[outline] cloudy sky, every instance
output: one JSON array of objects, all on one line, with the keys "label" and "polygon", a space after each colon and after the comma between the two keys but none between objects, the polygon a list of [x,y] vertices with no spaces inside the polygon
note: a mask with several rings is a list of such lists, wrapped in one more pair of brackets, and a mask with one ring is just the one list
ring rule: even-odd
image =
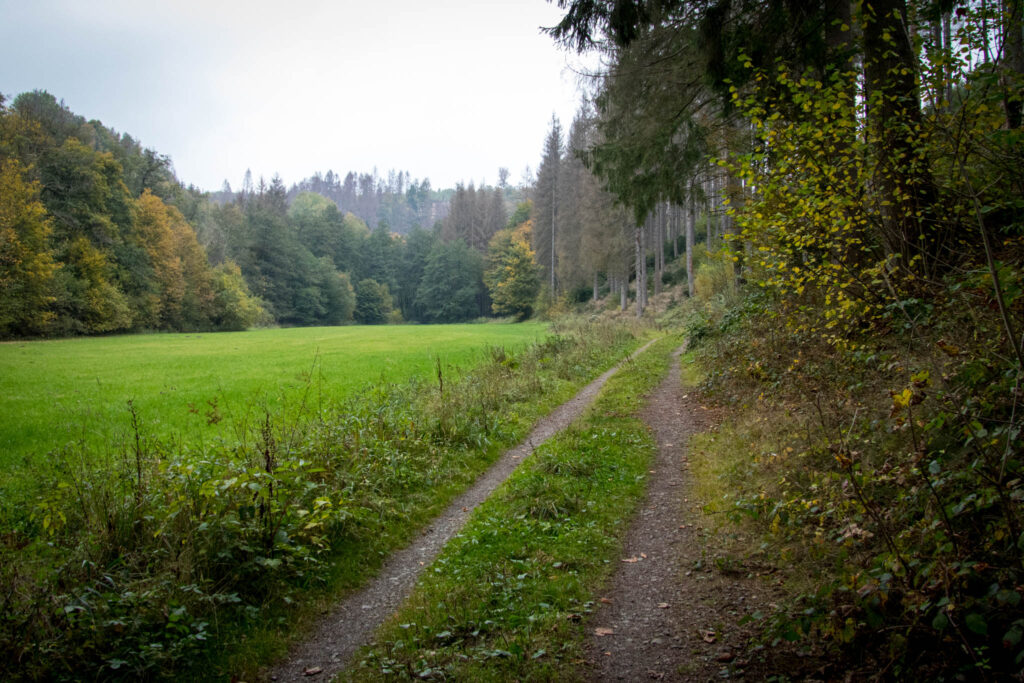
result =
[{"label": "cloudy sky", "polygon": [[79,114],[130,135],[171,158],[181,181],[216,190],[226,178],[237,189],[247,167],[258,177],[279,173],[288,185],[318,171],[408,170],[414,178],[429,177],[434,187],[449,187],[458,181],[495,182],[499,165],[510,169],[512,182],[519,182],[526,166],[536,167],[553,112],[567,127],[579,103],[579,59],[561,52],[538,28],[556,23],[561,11],[544,0],[393,0],[389,2],[297,0],[270,3],[263,0],[176,0],[162,3],[133,0],[0,0],[0,92],[9,97],[33,89],[47,90]]}]

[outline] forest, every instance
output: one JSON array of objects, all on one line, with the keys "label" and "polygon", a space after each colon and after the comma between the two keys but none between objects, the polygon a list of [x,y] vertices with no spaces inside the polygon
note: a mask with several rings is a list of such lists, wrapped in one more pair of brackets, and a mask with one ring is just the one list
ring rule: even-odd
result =
[{"label": "forest", "polygon": [[[703,388],[729,409],[719,433],[696,440],[706,459],[700,485],[713,496],[707,510],[757,534],[764,544],[722,561],[792,567],[787,604],[756,615],[765,643],[812,642],[840,662],[831,673],[856,672],[882,680],[1003,680],[1024,665],[1024,524],[1020,386],[1024,376],[1024,128],[1024,34],[1021,2],[884,0],[875,3],[645,0],[559,0],[565,16],[548,33],[568,50],[600,52],[605,67],[595,76],[593,105],[579,114],[562,153],[557,122],[553,124],[535,189],[534,247],[548,287],[557,292],[604,280],[622,288],[636,282],[637,316],[661,283],[667,243],[683,233],[689,303],[660,321],[682,324],[706,374]],[[598,181],[595,195],[570,180],[590,172]],[[694,268],[695,232],[706,234]],[[592,239],[606,248],[573,250]],[[587,215],[605,202],[613,210]]]},{"label": "forest", "polygon": [[[255,325],[297,326],[397,322],[457,322],[497,314],[522,316],[532,310],[536,276],[530,259],[515,261],[515,252],[528,232],[529,205],[521,201],[524,192],[507,184],[507,170],[499,170],[500,186],[478,188],[471,182],[443,192],[432,191],[428,180],[410,180],[407,172],[348,174],[342,179],[329,170],[286,188],[280,177],[253,182],[248,171],[239,191],[203,192],[176,179],[169,158],[112,129],[74,114],[50,93],[38,91],[17,95],[10,104],[0,101],[0,162],[2,166],[3,238],[0,265],[0,338],[45,337],[137,331],[240,330]],[[526,281],[510,302],[508,292],[498,293],[494,309],[484,270],[510,258],[522,266],[514,275]],[[503,230],[518,229],[518,239],[506,235],[499,250],[490,253],[490,239]],[[489,277],[494,288],[508,275]]]}]

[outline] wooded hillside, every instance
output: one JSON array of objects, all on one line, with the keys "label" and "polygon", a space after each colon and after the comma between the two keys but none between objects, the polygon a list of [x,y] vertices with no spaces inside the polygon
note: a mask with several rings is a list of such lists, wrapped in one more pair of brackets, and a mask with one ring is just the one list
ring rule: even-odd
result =
[{"label": "wooded hillside", "polygon": [[[626,281],[625,244],[633,241],[640,311],[651,224],[659,247],[665,218],[681,215],[692,246],[696,207],[706,206],[707,245],[713,253],[721,236],[725,248],[709,259],[708,276],[702,299],[691,306],[685,324],[710,373],[706,388],[733,409],[719,436],[705,441],[716,510],[764,534],[764,546],[749,552],[792,570],[791,602],[760,618],[766,641],[807,639],[841,656],[844,669],[919,679],[959,676],[980,680],[1018,675],[1024,660],[1024,507],[1020,390],[1024,372],[1024,172],[1022,3],[894,1],[809,3],[563,0],[564,19],[550,34],[570,49],[601,51],[609,66],[599,75],[591,137],[558,158],[556,125],[544,164],[581,162],[633,217],[613,231]],[[538,259],[557,288],[570,252],[559,248],[557,230],[572,231],[570,185],[547,180],[543,168],[538,178],[534,235],[555,249]],[[614,275],[595,263],[588,271]],[[590,222],[583,234],[602,233]]]}]

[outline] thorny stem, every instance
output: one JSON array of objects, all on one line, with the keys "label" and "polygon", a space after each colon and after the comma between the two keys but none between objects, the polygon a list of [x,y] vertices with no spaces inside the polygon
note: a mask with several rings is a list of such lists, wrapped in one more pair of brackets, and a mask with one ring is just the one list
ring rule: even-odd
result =
[{"label": "thorny stem", "polygon": [[994,254],[990,238],[984,222],[980,200],[969,179],[965,168],[961,164],[961,176],[970,193],[974,208],[975,219],[982,239],[989,271],[992,278],[996,301],[1007,336],[1007,340],[1018,361],[1018,377],[1024,369],[1024,349],[1021,344],[1017,344],[1017,336],[1005,302],[1002,288],[995,262]]},{"label": "thorny stem", "polygon": [[[874,521],[886,544],[897,559],[908,577],[910,573],[908,566],[891,535],[884,521],[879,514],[873,501],[869,500],[857,481],[853,468],[852,452],[848,449],[840,429],[839,449],[844,459],[840,460],[854,489],[854,493],[861,504]],[[827,426],[820,404],[820,395],[816,395],[815,405],[818,411],[824,433]],[[828,436],[826,431],[826,438],[829,442],[833,441]]]}]

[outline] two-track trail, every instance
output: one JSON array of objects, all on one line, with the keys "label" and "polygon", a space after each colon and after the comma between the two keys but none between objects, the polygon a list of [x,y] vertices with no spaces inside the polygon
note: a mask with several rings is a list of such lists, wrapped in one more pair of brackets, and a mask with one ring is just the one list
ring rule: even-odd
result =
[{"label": "two-track trail", "polygon": [[[411,592],[420,574],[465,524],[474,508],[484,501],[534,449],[571,424],[595,398],[608,379],[621,367],[619,363],[582,389],[577,395],[540,420],[526,439],[516,447],[505,452],[496,463],[428,525],[411,545],[395,553],[385,561],[380,573],[368,584],[341,601],[315,625],[308,637],[293,647],[286,658],[264,674],[265,679],[280,681],[310,680],[310,675],[326,680],[343,670],[359,647],[367,643],[375,630],[398,608]],[[628,360],[643,352],[653,341],[635,351]]]},{"label": "two-track trail", "polygon": [[640,416],[649,426],[659,449],[650,469],[647,494],[625,536],[620,564],[598,601],[599,608],[588,620],[589,637],[585,650],[587,668],[581,676],[594,681],[641,680],[712,681],[737,675],[751,663],[743,660],[743,648],[751,633],[737,622],[765,601],[770,590],[761,579],[716,570],[709,555],[718,553],[718,539],[704,528],[708,521],[693,493],[689,470],[687,444],[691,436],[707,429],[714,423],[710,411],[702,407],[694,391],[683,389],[680,379],[680,350],[676,350],[669,375],[650,396]]}]

